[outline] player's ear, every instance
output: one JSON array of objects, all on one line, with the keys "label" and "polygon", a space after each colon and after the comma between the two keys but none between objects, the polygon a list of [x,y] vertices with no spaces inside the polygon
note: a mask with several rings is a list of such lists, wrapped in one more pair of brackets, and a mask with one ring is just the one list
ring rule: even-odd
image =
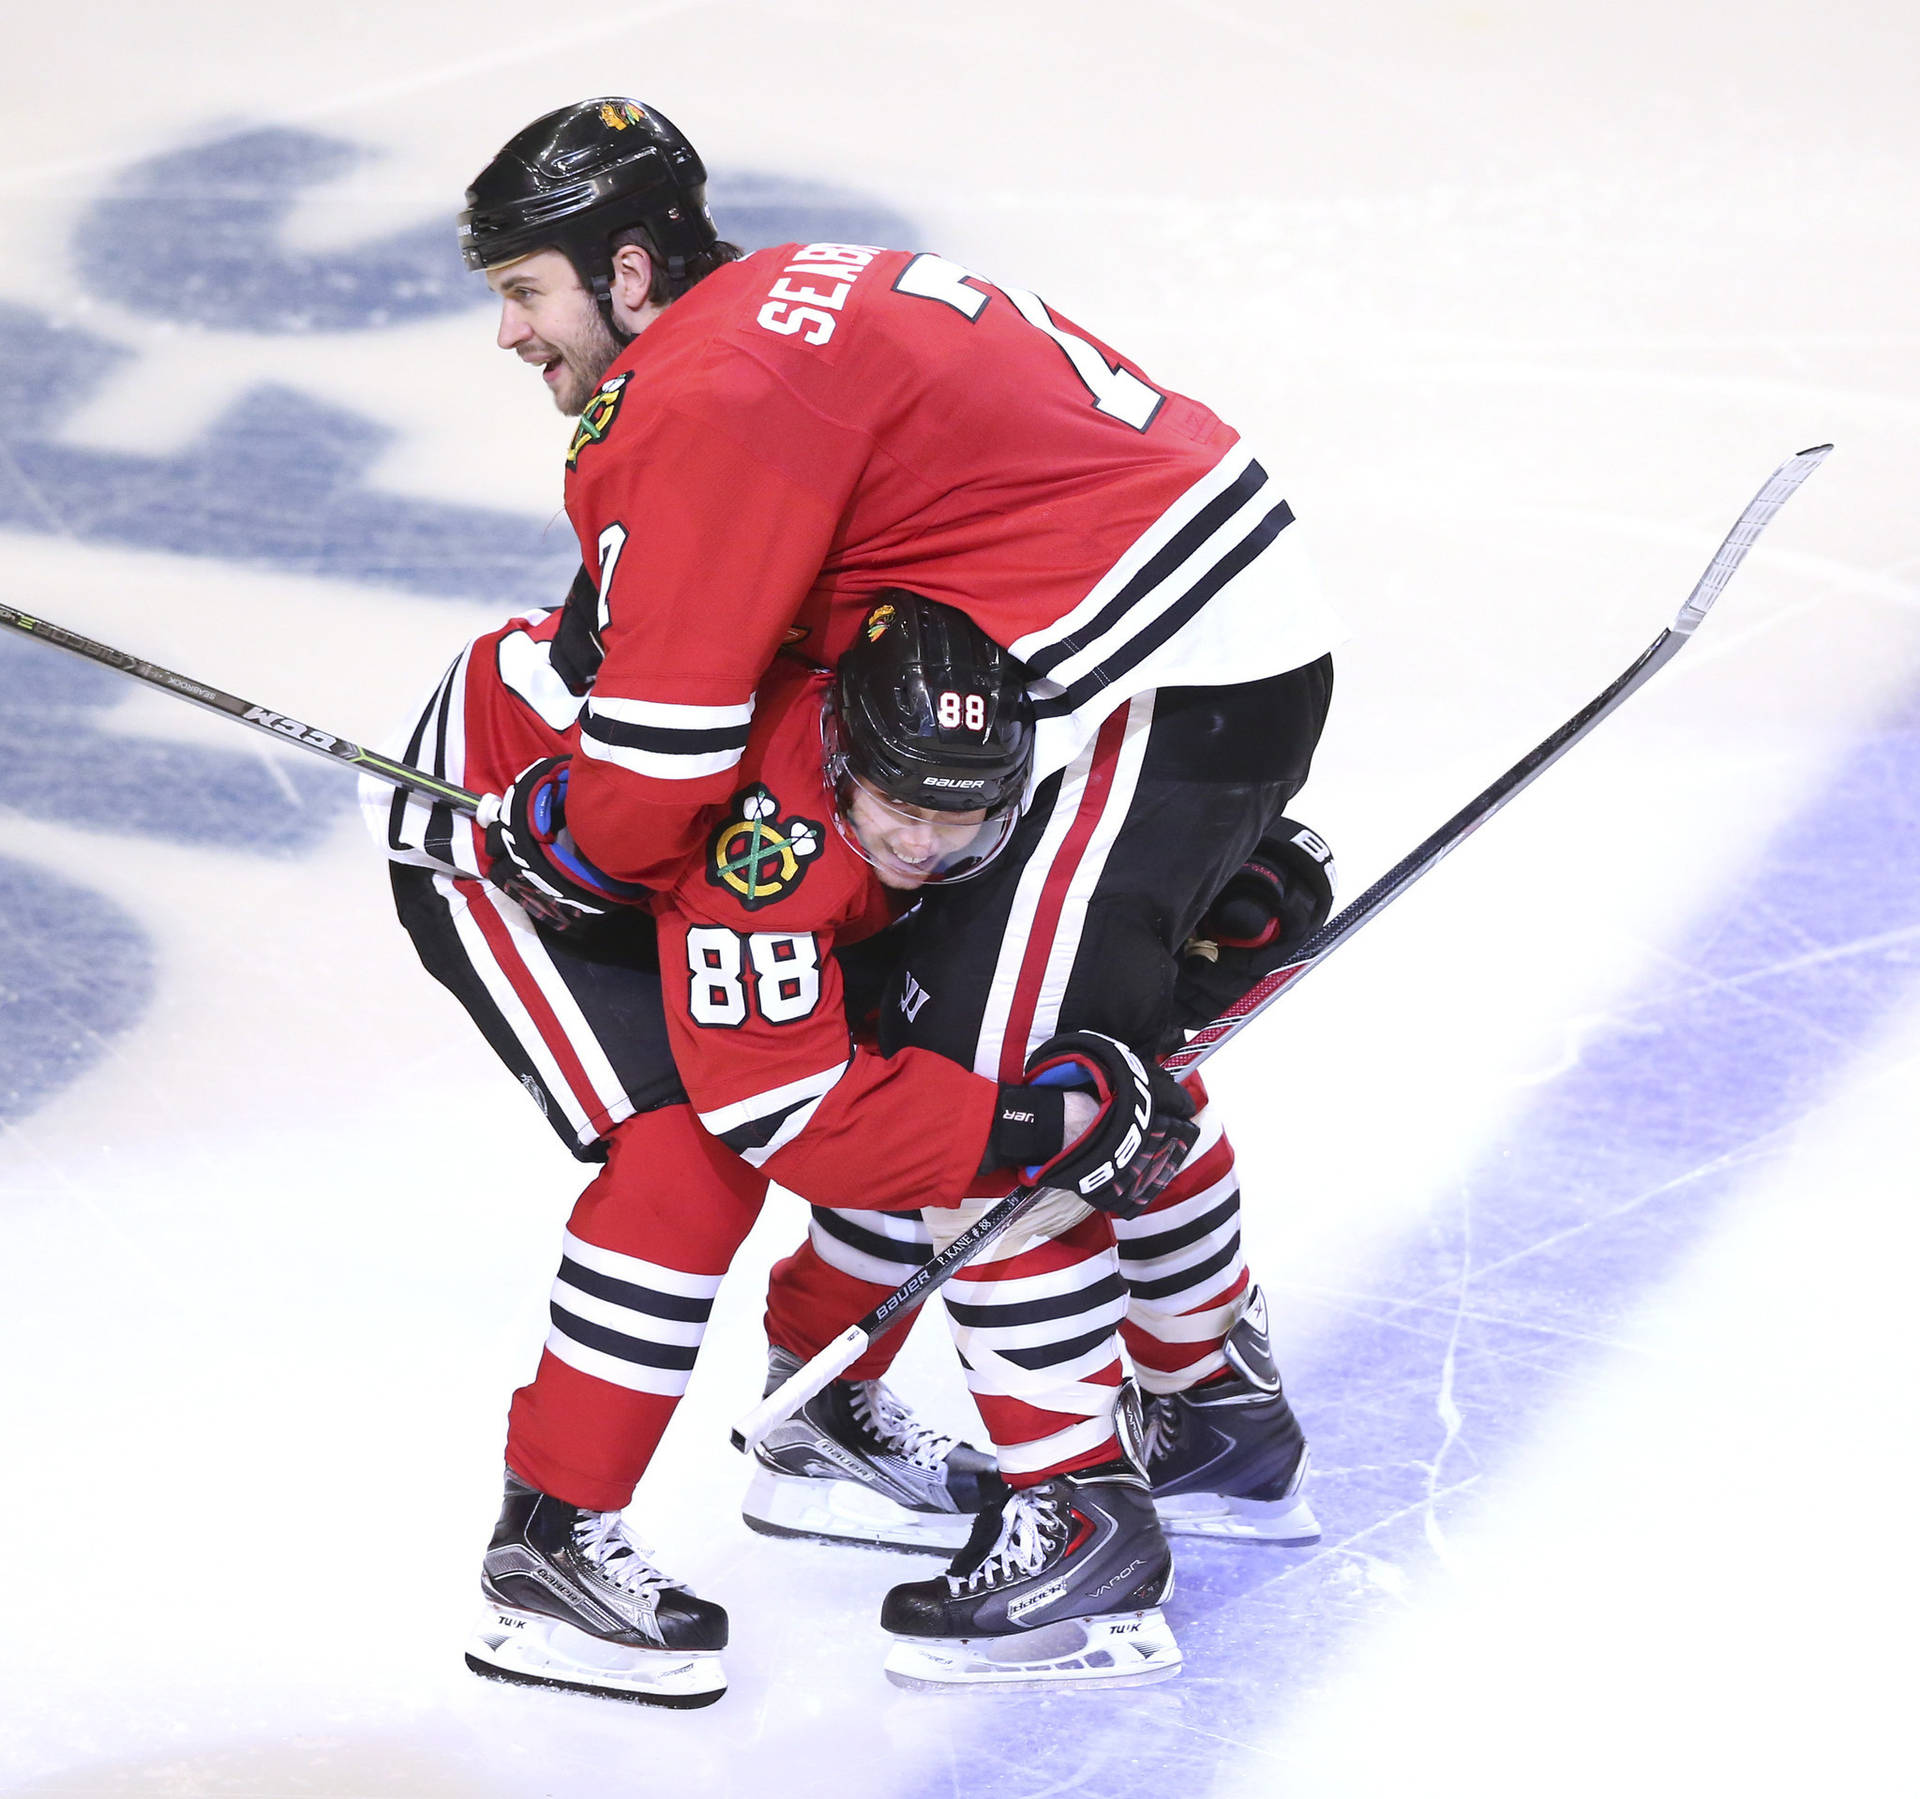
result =
[{"label": "player's ear", "polygon": [[630,243],[619,246],[613,253],[611,295],[617,311],[622,309],[638,315],[646,310],[651,289],[653,272],[651,259],[645,248],[639,244]]}]

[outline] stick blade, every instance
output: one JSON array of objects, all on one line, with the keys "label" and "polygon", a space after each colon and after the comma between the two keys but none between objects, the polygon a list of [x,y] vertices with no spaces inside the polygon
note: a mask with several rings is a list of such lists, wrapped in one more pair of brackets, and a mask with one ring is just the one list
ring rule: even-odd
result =
[{"label": "stick blade", "polygon": [[1698,627],[1762,531],[1791,496],[1831,452],[1833,444],[1820,444],[1794,454],[1779,466],[1737,520],[1677,615],[1672,629],[1680,635],[1690,635]]}]

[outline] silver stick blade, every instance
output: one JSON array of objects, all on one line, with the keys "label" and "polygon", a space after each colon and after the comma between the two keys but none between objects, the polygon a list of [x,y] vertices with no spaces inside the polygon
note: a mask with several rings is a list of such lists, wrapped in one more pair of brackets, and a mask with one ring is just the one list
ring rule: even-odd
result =
[{"label": "silver stick blade", "polygon": [[1797,453],[1781,465],[1747,506],[1716,553],[1677,616],[1672,630],[1683,635],[1691,634],[1703,620],[1756,539],[1778,511],[1834,447],[1826,443]]}]

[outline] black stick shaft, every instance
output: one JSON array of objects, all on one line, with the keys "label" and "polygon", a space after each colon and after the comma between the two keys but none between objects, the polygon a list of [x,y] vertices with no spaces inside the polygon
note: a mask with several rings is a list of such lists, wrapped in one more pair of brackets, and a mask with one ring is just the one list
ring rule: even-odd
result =
[{"label": "black stick shaft", "polygon": [[479,810],[485,797],[422,770],[277,712],[183,676],[1,603],[0,626],[66,651],[271,735],[278,741],[292,744],[398,786],[418,791],[470,814]]}]

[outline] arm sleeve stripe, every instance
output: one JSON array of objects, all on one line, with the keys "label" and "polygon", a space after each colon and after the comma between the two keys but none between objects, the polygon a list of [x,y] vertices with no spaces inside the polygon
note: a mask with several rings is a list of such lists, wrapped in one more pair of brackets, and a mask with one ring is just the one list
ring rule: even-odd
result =
[{"label": "arm sleeve stripe", "polygon": [[648,751],[660,755],[702,755],[721,750],[741,751],[747,743],[751,724],[743,722],[704,727],[672,727],[630,722],[609,714],[591,701],[581,715],[582,733],[610,746]]},{"label": "arm sleeve stripe", "polygon": [[640,749],[619,747],[595,740],[587,721],[583,719],[580,746],[581,753],[592,760],[608,763],[643,777],[666,780],[687,780],[725,773],[738,765],[744,753],[741,746],[698,755],[679,753],[659,754]]},{"label": "arm sleeve stripe", "polygon": [[645,701],[597,694],[590,702],[592,710],[600,716],[627,724],[672,730],[683,729],[711,730],[749,725],[754,713],[754,700],[728,705],[696,705]]}]

